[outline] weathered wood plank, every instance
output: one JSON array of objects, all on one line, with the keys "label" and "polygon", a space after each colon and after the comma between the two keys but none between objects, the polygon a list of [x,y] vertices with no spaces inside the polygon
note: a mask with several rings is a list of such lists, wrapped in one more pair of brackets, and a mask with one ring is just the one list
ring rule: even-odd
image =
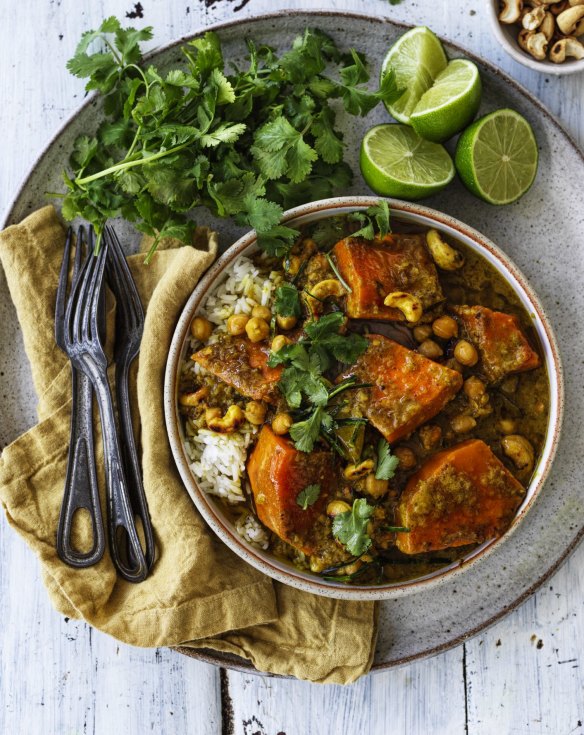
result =
[{"label": "weathered wood plank", "polygon": [[582,624],[584,612],[584,547],[580,547],[559,572],[532,598],[490,630],[467,643],[468,718],[470,735],[490,735],[494,733],[566,734],[584,735],[584,628]]},{"label": "weathered wood plank", "polygon": [[292,733],[400,733],[443,735],[463,735],[465,731],[465,703],[462,647],[431,659],[390,671],[377,673],[359,681],[350,687],[331,685],[316,685],[304,682],[252,677],[230,671],[228,677],[232,709],[231,732],[235,735],[274,735],[279,732]]}]

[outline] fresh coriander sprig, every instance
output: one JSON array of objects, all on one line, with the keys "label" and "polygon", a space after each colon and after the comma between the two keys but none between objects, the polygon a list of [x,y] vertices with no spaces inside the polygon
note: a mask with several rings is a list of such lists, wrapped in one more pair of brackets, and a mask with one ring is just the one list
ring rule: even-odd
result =
[{"label": "fresh coriander sprig", "polygon": [[303,510],[307,510],[309,506],[312,506],[318,499],[321,492],[321,488],[320,484],[309,484],[297,495],[296,502]]},{"label": "fresh coriander sprig", "polygon": [[332,531],[335,538],[339,540],[352,555],[359,556],[363,554],[371,545],[372,541],[367,531],[368,522],[374,511],[374,506],[369,505],[365,499],[361,498],[354,501],[351,509],[334,517]]},{"label": "fresh coriander sprig", "polygon": [[397,468],[399,464],[399,458],[391,453],[390,447],[388,443],[385,439],[381,438],[379,441],[377,451],[378,456],[375,474],[376,479],[384,480],[388,480],[394,477]]},{"label": "fresh coriander sprig", "polygon": [[312,199],[330,197],[336,188],[345,188],[351,181],[351,171],[343,159],[345,145],[331,100],[339,99],[347,114],[364,115],[381,101],[390,103],[401,95],[392,72],[385,75],[378,90],[368,90],[369,74],[363,57],[353,49],[348,56],[341,54],[330,37],[320,31],[309,29],[280,57],[273,49],[248,42],[248,67],[226,73],[219,36],[211,32],[182,46],[184,63],[163,73],[152,65],[144,65],[140,43],[152,39],[152,29],[123,28],[114,16],[105,20],[98,29],[84,34],[68,67],[72,74],[87,80],[86,89],[101,93],[106,117],[95,135],[80,135],[74,145],[68,173],[63,173],[66,190],[61,209],[66,220],[81,216],[101,232],[108,218],[122,216],[154,239],[149,257],[162,237],[172,237],[191,244],[195,224],[190,213],[202,205],[220,217],[234,217],[239,224],[256,229],[260,246],[273,255],[286,255],[299,233],[279,223],[284,209]]}]

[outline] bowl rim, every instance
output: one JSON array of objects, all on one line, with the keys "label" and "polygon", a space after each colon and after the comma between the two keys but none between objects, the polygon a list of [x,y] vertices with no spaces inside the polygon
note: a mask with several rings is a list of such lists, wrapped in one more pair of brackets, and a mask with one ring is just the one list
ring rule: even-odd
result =
[{"label": "bowl rim", "polygon": [[[407,581],[374,586],[356,585],[328,582],[276,559],[270,554],[252,547],[239,536],[215,499],[202,491],[190,469],[184,446],[177,399],[178,378],[188,336],[190,323],[201,301],[222,276],[224,270],[238,257],[256,246],[256,234],[254,230],[245,234],[226,250],[205,273],[184,305],[174,331],[165,370],[163,399],[166,427],[173,456],[184,485],[195,505],[213,532],[239,556],[260,571],[281,582],[319,595],[340,599],[367,600],[390,599],[429,589],[456,578],[489,555],[512,535],[536,500],[547,479],[557,450],[563,417],[564,395],[563,371],[557,341],[542,305],[526,278],[508,256],[496,245],[475,229],[442,212],[416,203],[387,199],[392,216],[426,225],[430,223],[476,250],[503,274],[531,315],[543,347],[550,388],[550,412],[544,445],[538,464],[523,501],[510,526],[503,535],[482,544],[465,557],[430,574]],[[363,210],[385,198],[377,196],[345,196],[316,201],[285,211],[281,223],[302,224],[303,220],[311,221],[350,211]]]},{"label": "bowl rim", "polygon": [[562,76],[584,72],[584,60],[569,60],[561,64],[555,64],[547,59],[539,61],[532,58],[521,50],[516,44],[511,43],[504,31],[505,24],[502,24],[499,20],[497,12],[497,7],[500,0],[488,0],[488,11],[491,26],[493,33],[506,52],[517,62],[530,69],[538,72],[558,76]]}]

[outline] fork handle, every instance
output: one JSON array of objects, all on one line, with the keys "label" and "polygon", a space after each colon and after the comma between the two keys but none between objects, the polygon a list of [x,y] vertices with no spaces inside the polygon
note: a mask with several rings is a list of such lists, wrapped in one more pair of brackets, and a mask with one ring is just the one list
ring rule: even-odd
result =
[{"label": "fork handle", "polygon": [[[72,365],[72,405],[70,443],[63,499],[57,533],[57,552],[62,561],[73,567],[82,568],[94,565],[102,558],[105,548],[105,536],[100,506],[99,490],[97,481],[93,434],[93,391],[91,382],[87,376]],[[87,552],[76,551],[72,543],[72,532],[75,513],[82,508],[89,512],[92,528],[92,548]]]},{"label": "fork handle", "polygon": [[117,363],[116,378],[116,389],[118,413],[120,420],[122,456],[126,473],[134,515],[140,518],[144,535],[145,546],[144,553],[149,571],[154,563],[155,551],[154,535],[142,478],[142,470],[138,455],[134,434],[129,395],[129,365],[125,362]]},{"label": "fork handle", "polygon": [[120,445],[117,432],[111,392],[105,373],[97,372],[92,376],[100,410],[104,446],[110,551],[114,564],[121,576],[129,582],[138,583],[145,579],[149,570],[137,531],[134,512],[132,508],[129,489],[121,457]]}]

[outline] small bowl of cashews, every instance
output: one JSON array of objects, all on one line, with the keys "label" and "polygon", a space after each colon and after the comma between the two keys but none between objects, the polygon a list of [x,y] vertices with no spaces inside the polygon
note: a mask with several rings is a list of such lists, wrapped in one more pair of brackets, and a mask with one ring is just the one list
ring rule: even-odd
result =
[{"label": "small bowl of cashews", "polygon": [[556,75],[576,73],[584,70],[584,0],[490,0],[488,5],[494,32],[498,40],[505,49],[516,61],[534,70]]}]

